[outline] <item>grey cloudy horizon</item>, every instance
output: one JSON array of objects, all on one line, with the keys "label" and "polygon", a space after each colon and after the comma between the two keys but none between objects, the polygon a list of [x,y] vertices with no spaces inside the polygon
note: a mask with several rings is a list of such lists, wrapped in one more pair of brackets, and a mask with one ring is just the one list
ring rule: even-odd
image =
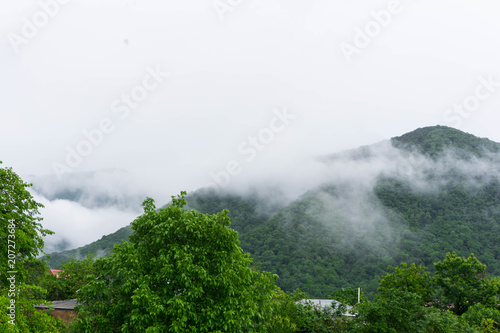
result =
[{"label": "grey cloudy horizon", "polygon": [[[499,5],[492,1],[410,0],[371,1],[285,0],[187,0],[180,2],[152,0],[18,0],[0,3],[0,146],[2,166],[11,167],[23,177],[57,175],[57,170],[77,173],[100,170],[125,170],[129,176],[123,177],[163,204],[170,195],[199,188],[216,181],[243,182],[287,166],[296,167],[296,161],[376,143],[424,126],[445,125],[500,142],[498,127],[500,104],[500,16]],[[46,200],[49,226],[61,228],[72,207]],[[89,232],[88,239],[101,233],[102,220],[91,210],[84,213],[95,233]]]}]

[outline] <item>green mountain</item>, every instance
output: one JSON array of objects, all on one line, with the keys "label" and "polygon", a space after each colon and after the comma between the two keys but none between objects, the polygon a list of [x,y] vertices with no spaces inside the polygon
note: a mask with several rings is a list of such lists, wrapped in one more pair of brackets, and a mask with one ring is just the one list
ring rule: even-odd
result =
[{"label": "green mountain", "polygon": [[498,153],[500,150],[500,144],[485,138],[479,138],[456,129],[444,126],[435,126],[431,127],[420,128],[416,130],[398,137],[392,138],[392,144],[396,147],[410,151],[416,152],[435,157],[451,149],[455,151],[460,151],[460,156],[465,157],[471,155],[478,157],[483,157],[488,153]]},{"label": "green mountain", "polygon": [[130,225],[122,228],[111,234],[104,236],[100,239],[87,245],[75,249],[52,253],[51,253],[49,257],[44,257],[51,268],[56,268],[64,262],[70,260],[71,258],[80,259],[85,258],[89,253],[99,256],[106,256],[110,254],[115,243],[120,243],[133,233]]},{"label": "green mountain", "polygon": [[[256,189],[242,194],[235,194],[213,189],[203,189],[188,195],[188,204],[190,208],[206,213],[214,213],[224,209],[229,209],[233,228],[238,231],[242,248],[251,254],[256,266],[279,275],[278,285],[287,292],[299,288],[313,297],[322,297],[340,287],[360,287],[368,291],[374,291],[381,276],[385,274],[389,265],[396,265],[402,262],[412,262],[429,266],[445,257],[446,252],[456,251],[461,257],[473,253],[487,266],[490,274],[500,276],[500,144],[447,127],[437,126],[422,128],[382,143],[322,158],[321,163],[325,169],[324,180],[320,186],[315,186],[293,202],[286,202],[278,189]],[[112,242],[124,240],[131,231],[121,230],[85,247],[63,252],[65,256],[85,256],[88,251],[104,255],[110,253]],[[53,268],[64,259],[62,253],[53,254],[50,263]]]}]

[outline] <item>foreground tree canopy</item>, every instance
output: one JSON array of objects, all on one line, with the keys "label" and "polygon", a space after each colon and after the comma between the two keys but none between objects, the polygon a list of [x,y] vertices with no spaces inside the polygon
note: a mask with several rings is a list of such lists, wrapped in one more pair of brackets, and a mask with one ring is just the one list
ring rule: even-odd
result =
[{"label": "foreground tree canopy", "polygon": [[[0,242],[2,250],[0,253],[0,272],[13,271],[17,271],[20,273],[17,277],[18,281],[23,278],[24,271],[21,265],[24,260],[36,257],[44,247],[43,236],[53,234],[53,232],[43,228],[41,224],[42,219],[39,215],[39,210],[43,205],[35,201],[27,189],[32,185],[26,183],[10,168],[0,168]],[[15,268],[8,266],[13,263],[8,261],[9,250],[8,249],[15,251],[16,255],[16,260]],[[6,286],[8,281],[2,278],[2,287]],[[14,230],[14,237],[9,230]],[[13,229],[8,227],[13,225]]]},{"label": "foreground tree canopy", "polygon": [[32,285],[33,263],[37,261],[35,257],[42,251],[44,245],[43,236],[54,233],[41,226],[42,219],[39,215],[39,208],[43,207],[40,203],[36,202],[27,189],[31,185],[26,183],[10,168],[0,168],[0,245],[1,249],[0,254],[0,332],[23,332],[51,333],[62,331],[65,327],[61,321],[35,309],[33,305],[45,302],[45,290],[41,287]]},{"label": "foreground tree canopy", "polygon": [[498,278],[490,279],[486,276],[486,265],[482,264],[472,253],[468,258],[459,257],[456,253],[448,253],[443,261],[434,264],[436,271],[435,277],[437,286],[441,289],[442,298],[442,302],[445,307],[452,307],[452,311],[459,315],[461,315],[467,311],[469,307],[479,303],[488,306],[496,306],[498,303],[497,295],[500,291],[500,281]]},{"label": "foreground tree canopy", "polygon": [[271,309],[270,302],[275,286],[275,276],[257,271],[250,266],[251,258],[240,249],[237,232],[228,228],[230,222],[226,211],[211,215],[183,209],[185,192],[176,198],[172,197],[172,205],[156,211],[153,199],[148,198],[143,202],[144,214],[131,223],[134,233],[127,242],[116,246],[110,256],[96,261],[95,268],[98,278],[81,289],[79,300],[83,304],[79,314],[79,324],[82,330],[88,332],[253,332],[269,317]]}]

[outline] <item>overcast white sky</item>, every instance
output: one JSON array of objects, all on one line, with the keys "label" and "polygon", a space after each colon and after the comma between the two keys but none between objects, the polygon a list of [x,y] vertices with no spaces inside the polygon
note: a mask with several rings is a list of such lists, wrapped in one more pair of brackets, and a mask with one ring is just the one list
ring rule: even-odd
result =
[{"label": "overcast white sky", "polygon": [[[4,1],[0,5],[0,160],[21,175],[54,174],[54,164],[66,166],[67,150],[85,147],[83,131],[91,131],[104,122],[110,131],[91,146],[91,152],[72,167],[74,172],[115,168],[130,172],[138,183],[153,195],[169,196],[184,189],[192,190],[213,181],[208,173],[222,171],[230,160],[239,162],[239,178],[286,164],[298,158],[331,153],[377,142],[421,127],[439,124],[451,126],[499,142],[500,80],[500,5],[494,0],[410,0],[392,1],[358,0],[185,0],[181,1],[139,0],[24,0]],[[278,125],[275,112],[284,109],[295,116],[269,138],[271,124]],[[144,99],[127,110],[120,98],[133,92]],[[251,153],[249,137],[260,134],[267,140],[255,154]],[[357,43],[359,47],[348,59],[341,49]],[[157,69],[170,74],[155,81],[148,73]],[[471,111],[458,111],[451,107],[464,102]],[[358,32],[367,30],[372,37],[360,37]],[[144,81],[151,91],[140,88]],[[377,12],[382,24],[375,20]]]}]

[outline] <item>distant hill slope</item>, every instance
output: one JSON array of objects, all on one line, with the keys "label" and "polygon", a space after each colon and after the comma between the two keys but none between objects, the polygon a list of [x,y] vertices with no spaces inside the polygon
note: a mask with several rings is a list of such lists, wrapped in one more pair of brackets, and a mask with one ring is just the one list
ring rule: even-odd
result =
[{"label": "distant hill slope", "polygon": [[[374,291],[382,274],[386,274],[387,266],[407,262],[428,265],[443,259],[446,252],[456,251],[460,255],[467,256],[472,252],[487,266],[490,274],[500,275],[500,144],[444,126],[436,126],[419,129],[393,139],[387,144],[378,144],[339,154],[335,154],[324,160],[325,168],[336,172],[326,177],[322,185],[311,189],[292,203],[268,200],[274,196],[265,191],[237,195],[214,190],[201,190],[188,195],[188,207],[207,213],[213,213],[229,208],[233,228],[238,231],[242,248],[251,254],[256,265],[279,275],[278,285],[289,292],[299,288],[314,297],[323,297],[335,288],[348,287],[361,287],[367,291]],[[121,235],[109,235],[105,242],[93,243],[73,251],[83,256],[90,249],[107,254],[111,249],[111,240],[118,241],[127,237],[121,228]],[[55,266],[62,257],[55,253],[50,266]]]},{"label": "distant hill slope", "polygon": [[394,146],[399,148],[404,149],[434,157],[442,153],[450,148],[475,155],[477,157],[483,157],[487,153],[498,153],[500,150],[500,144],[485,138],[479,138],[473,135],[450,127],[442,126],[434,126],[421,128],[398,137],[395,137],[391,139]]},{"label": "distant hill slope", "polygon": [[64,262],[72,258],[80,260],[88,255],[86,254],[94,254],[100,257],[109,255],[111,252],[114,244],[120,243],[128,238],[133,233],[130,225],[122,228],[111,234],[103,236],[101,239],[84,246],[75,249],[52,253],[48,257],[44,256],[45,259],[51,268],[56,268]]},{"label": "distant hill slope", "polygon": [[[271,215],[280,209],[284,205],[277,202],[273,203],[265,202],[254,194],[242,196],[224,193],[220,193],[212,189],[204,189],[189,194],[187,198],[188,206],[185,208],[194,209],[206,213],[213,214],[226,209],[230,210],[231,227],[239,232],[240,238],[244,233],[267,220]],[[44,257],[52,268],[56,268],[64,262],[72,258],[79,259],[86,257],[87,253],[95,254],[98,256],[105,256],[112,252],[113,245],[127,239],[132,233],[130,224],[111,234],[104,236],[100,239],[87,245],[75,249],[52,253],[49,258]]]}]

